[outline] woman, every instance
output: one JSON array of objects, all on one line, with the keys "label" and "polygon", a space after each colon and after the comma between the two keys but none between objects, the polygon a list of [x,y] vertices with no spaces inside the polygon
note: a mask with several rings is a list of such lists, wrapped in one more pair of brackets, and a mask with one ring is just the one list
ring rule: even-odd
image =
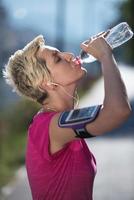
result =
[{"label": "woman", "polygon": [[[72,200],[76,199],[81,200],[92,200],[93,183],[96,170],[96,164],[94,156],[88,148],[83,138],[101,135],[117,127],[127,119],[130,114],[131,110],[128,100],[126,90],[111,49],[104,38],[105,33],[98,35],[89,41],[81,44],[81,48],[86,52],[91,54],[99,60],[101,64],[102,71],[104,78],[105,96],[103,106],[96,108],[98,109],[91,122],[89,119],[90,115],[86,123],[79,118],[77,125],[74,126],[73,120],[79,116],[77,115],[82,109],[78,110],[69,126],[68,122],[72,116],[70,113],[72,113],[77,99],[75,95],[79,80],[83,78],[87,71],[77,62],[75,62],[74,55],[66,52],[61,52],[54,47],[46,46],[43,37],[39,36],[31,42],[22,50],[17,51],[9,60],[4,72],[5,77],[17,92],[35,101],[39,102],[42,106],[42,111],[38,113],[35,116],[29,128],[26,158],[26,165],[28,176],[33,198],[35,200]],[[78,127],[85,127],[81,132],[78,133]],[[65,121],[63,118],[64,114],[67,116]]]}]

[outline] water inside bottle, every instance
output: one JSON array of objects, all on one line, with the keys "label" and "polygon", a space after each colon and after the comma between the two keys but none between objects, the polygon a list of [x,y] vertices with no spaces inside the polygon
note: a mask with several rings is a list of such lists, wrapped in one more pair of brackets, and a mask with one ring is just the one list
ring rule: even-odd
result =
[{"label": "water inside bottle", "polygon": [[133,33],[130,27],[126,22],[122,22],[111,29],[110,32],[106,38],[106,40],[111,47],[113,49],[123,44],[133,37]]},{"label": "water inside bottle", "polygon": [[95,58],[91,55],[82,50],[81,51],[79,56],[81,60],[82,65],[84,63],[88,63],[92,62],[96,60],[96,58]]}]

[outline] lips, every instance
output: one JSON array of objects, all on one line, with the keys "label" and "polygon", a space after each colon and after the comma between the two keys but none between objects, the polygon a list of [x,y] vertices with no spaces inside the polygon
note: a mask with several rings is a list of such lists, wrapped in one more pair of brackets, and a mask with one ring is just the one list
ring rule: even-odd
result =
[{"label": "lips", "polygon": [[79,66],[81,69],[81,62],[79,57],[75,57],[73,60],[73,64],[76,66]]}]

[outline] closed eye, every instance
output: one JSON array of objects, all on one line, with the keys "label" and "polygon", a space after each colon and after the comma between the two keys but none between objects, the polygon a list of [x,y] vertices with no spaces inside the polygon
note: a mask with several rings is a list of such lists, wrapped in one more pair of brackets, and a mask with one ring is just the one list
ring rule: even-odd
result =
[{"label": "closed eye", "polygon": [[56,56],[55,61],[57,63],[61,61],[61,58],[58,56]]},{"label": "closed eye", "polygon": [[54,57],[54,62],[57,63],[61,61],[61,57],[58,55],[58,51],[55,51],[53,55]]}]

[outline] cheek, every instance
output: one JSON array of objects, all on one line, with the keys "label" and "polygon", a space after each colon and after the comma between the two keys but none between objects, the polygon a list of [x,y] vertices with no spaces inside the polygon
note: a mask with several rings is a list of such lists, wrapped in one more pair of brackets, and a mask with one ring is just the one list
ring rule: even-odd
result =
[{"label": "cheek", "polygon": [[63,82],[61,81],[64,80],[64,73],[62,72],[64,72],[58,65],[58,67],[52,70],[51,72],[54,82],[59,83]]},{"label": "cheek", "polygon": [[53,70],[53,74],[54,80],[55,82],[60,84],[65,85],[67,84],[75,81],[82,78],[85,73],[83,73],[83,70],[75,68],[73,68],[69,65],[62,65],[60,66],[59,66]]},{"label": "cheek", "polygon": [[59,80],[63,81],[63,82],[68,80],[69,78],[69,77],[73,76],[73,68],[72,70],[71,66],[65,65],[61,65],[59,66],[53,71],[53,75],[55,79],[55,80]]},{"label": "cheek", "polygon": [[55,78],[55,80],[59,83],[64,84],[65,83],[66,84],[69,80],[69,78],[71,74],[72,73],[68,73],[70,72],[66,70],[62,70],[58,72],[57,71]]}]

